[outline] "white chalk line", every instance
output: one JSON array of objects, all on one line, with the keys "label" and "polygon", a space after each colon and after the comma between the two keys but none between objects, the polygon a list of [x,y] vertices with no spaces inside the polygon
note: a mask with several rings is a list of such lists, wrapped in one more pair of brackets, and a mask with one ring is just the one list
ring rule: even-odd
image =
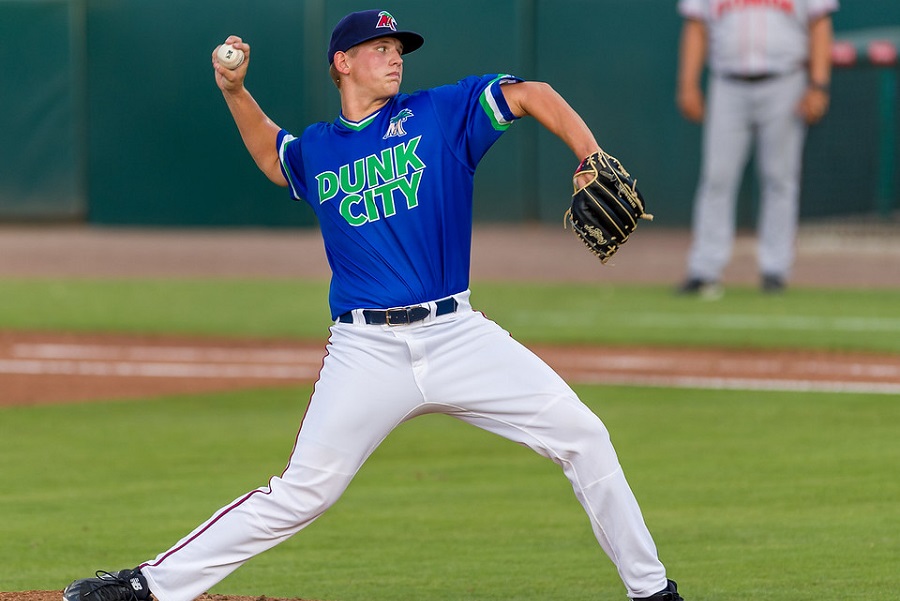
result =
[{"label": "white chalk line", "polygon": [[[706,315],[684,315],[672,313],[643,313],[629,316],[629,325],[638,328],[709,329],[740,330],[757,329],[776,329],[819,332],[824,331],[869,332],[900,332],[900,318],[886,317],[828,317],[806,316],[768,316],[744,314]],[[539,323],[551,325],[570,325],[572,318],[570,312],[548,310],[546,311],[517,311],[512,318],[513,323]],[[605,318],[601,315],[584,314],[579,317],[581,321],[590,324],[601,324]]]},{"label": "white chalk line", "polygon": [[146,346],[51,343],[41,343],[33,344],[19,343],[12,346],[12,356],[21,358],[98,360],[169,361],[184,361],[270,363],[293,363],[315,361],[321,361],[324,349],[307,350],[301,349],[265,348],[235,348],[179,346]]},{"label": "white chalk line", "polygon": [[[138,346],[40,343],[12,345],[12,358],[0,359],[0,373],[27,375],[63,375],[109,377],[252,379],[310,381],[318,376],[324,350],[275,348],[228,348],[177,346]],[[777,376],[783,366],[779,360],[726,358],[718,359],[662,358],[617,352],[603,357],[580,356],[568,361],[564,375],[574,382],[586,384],[611,384],[690,388],[771,391],[900,394],[900,382],[878,382],[871,379],[900,378],[900,367],[895,365],[867,364],[837,361],[805,361],[798,364],[802,373],[828,375],[829,379]],[[674,370],[679,367],[702,371],[742,371],[748,367],[759,373],[759,377],[735,377],[633,373],[626,372]],[[843,380],[839,377],[872,378],[867,381]]]},{"label": "white chalk line", "polygon": [[11,359],[13,360],[0,360],[0,373],[26,375],[56,375],[124,377],[174,378],[248,379],[281,380],[298,380],[307,381],[317,376],[318,369],[304,366],[232,364],[180,363],[150,362],[127,362]]},{"label": "white chalk line", "polygon": [[625,377],[585,372],[572,372],[567,375],[573,381],[583,384],[592,384],[665,387],[665,388],[706,389],[781,392],[811,392],[900,395],[900,383],[863,382],[859,381],[831,381],[792,379],[767,379],[690,376],[652,376],[642,375],[634,377]]},{"label": "white chalk line", "polygon": [[875,379],[900,378],[900,365],[860,363],[849,361],[824,359],[799,361],[790,364],[790,369],[786,369],[783,361],[778,359],[725,357],[719,358],[660,357],[636,354],[630,355],[610,351],[609,356],[599,357],[586,355],[567,358],[567,364],[576,366],[586,371],[662,371],[685,370],[701,372],[705,371],[755,373],[761,376],[777,377],[792,373],[826,376],[833,378],[842,377],[871,378]]},{"label": "white chalk line", "polygon": [[51,343],[26,344],[22,343],[11,346],[11,359],[0,359],[0,373],[30,375],[68,375],[167,378],[197,378],[301,380],[307,381],[316,377],[320,368],[324,350],[202,347],[184,346],[147,346]]}]

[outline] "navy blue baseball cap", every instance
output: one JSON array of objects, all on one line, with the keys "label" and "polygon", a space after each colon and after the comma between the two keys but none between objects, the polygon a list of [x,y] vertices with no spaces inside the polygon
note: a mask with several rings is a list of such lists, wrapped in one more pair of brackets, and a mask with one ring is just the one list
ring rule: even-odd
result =
[{"label": "navy blue baseball cap", "polygon": [[396,20],[389,12],[376,9],[356,12],[347,15],[336,25],[332,33],[327,56],[328,63],[332,64],[336,52],[344,52],[361,43],[381,37],[391,37],[399,39],[403,45],[403,54],[409,53],[421,47],[425,40],[420,34],[410,31],[398,30]]}]

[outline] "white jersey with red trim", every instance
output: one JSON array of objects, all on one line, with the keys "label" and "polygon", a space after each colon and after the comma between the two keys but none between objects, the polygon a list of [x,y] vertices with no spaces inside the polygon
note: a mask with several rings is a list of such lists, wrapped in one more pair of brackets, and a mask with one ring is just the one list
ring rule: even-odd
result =
[{"label": "white jersey with red trim", "polygon": [[802,69],[808,57],[808,21],[838,10],[838,0],[680,0],[678,6],[679,13],[686,18],[702,20],[706,23],[709,37],[708,62],[712,73],[740,75],[785,74]]}]

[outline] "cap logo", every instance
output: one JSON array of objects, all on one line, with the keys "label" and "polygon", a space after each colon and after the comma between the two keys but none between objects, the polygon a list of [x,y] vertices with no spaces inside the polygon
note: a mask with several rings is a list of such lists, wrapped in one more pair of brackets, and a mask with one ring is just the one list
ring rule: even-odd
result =
[{"label": "cap logo", "polygon": [[382,28],[386,28],[392,31],[396,31],[397,27],[396,21],[390,13],[386,11],[381,11],[378,15],[378,21],[375,27],[377,29]]},{"label": "cap logo", "polygon": [[401,30],[392,14],[386,10],[374,9],[350,13],[340,20],[332,32],[331,38],[326,56],[330,64],[334,62],[334,57],[337,52],[346,52],[351,48],[362,43],[385,37],[397,38],[403,46],[399,49],[401,54],[410,53],[421,47],[425,41],[420,34],[410,31]]}]

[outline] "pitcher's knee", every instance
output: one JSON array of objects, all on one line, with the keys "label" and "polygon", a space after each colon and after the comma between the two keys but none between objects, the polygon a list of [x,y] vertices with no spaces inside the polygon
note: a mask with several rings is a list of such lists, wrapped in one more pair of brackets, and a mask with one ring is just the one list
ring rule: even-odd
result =
[{"label": "pitcher's knee", "polygon": [[595,461],[608,455],[615,456],[608,429],[599,418],[595,418],[580,421],[559,438],[555,451],[560,460],[568,462],[576,462],[582,458]]},{"label": "pitcher's knee", "polygon": [[257,511],[273,531],[298,529],[306,525],[321,515],[337,502],[349,482],[343,478],[334,478],[330,481],[290,480],[275,477],[270,485],[266,501],[258,505]]}]

